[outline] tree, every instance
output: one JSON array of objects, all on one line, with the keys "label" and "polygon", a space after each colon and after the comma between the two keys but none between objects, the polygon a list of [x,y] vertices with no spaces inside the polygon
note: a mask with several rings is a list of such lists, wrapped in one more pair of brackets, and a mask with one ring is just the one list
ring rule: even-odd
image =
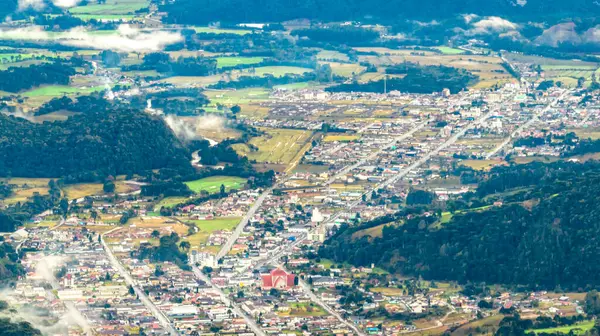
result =
[{"label": "tree", "polygon": [[160,232],[157,230],[153,230],[151,234],[151,238],[152,237],[156,239],[158,239],[160,236]]},{"label": "tree", "polygon": [[106,181],[103,186],[103,191],[106,193],[113,193],[115,190],[115,184],[111,181]]},{"label": "tree", "polygon": [[187,251],[191,248],[191,244],[187,241],[181,241],[179,245],[180,248],[186,251]]},{"label": "tree", "polygon": [[134,294],[135,296],[135,291],[132,285],[130,285],[128,290],[129,294],[133,296]]},{"label": "tree", "polygon": [[236,115],[241,112],[241,107],[239,105],[235,105],[231,107],[230,110],[233,115]]},{"label": "tree", "polygon": [[584,301],[584,310],[587,314],[592,315],[596,315],[600,314],[600,296],[597,290],[592,290],[586,294]]},{"label": "tree", "polygon": [[105,280],[107,281],[111,281],[111,276],[109,272],[106,272],[105,276]]},{"label": "tree", "polygon": [[220,192],[221,196],[225,196],[226,192],[225,194],[225,188],[224,184],[221,184],[220,188]]}]

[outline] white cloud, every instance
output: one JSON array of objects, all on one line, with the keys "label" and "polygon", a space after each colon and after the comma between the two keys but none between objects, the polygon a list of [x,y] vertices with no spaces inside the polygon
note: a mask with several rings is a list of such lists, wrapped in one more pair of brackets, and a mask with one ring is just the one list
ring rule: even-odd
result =
[{"label": "white cloud", "polygon": [[19,0],[18,5],[18,11],[21,11],[29,9],[33,9],[37,11],[44,9],[46,7],[46,3],[42,0]]},{"label": "white cloud", "polygon": [[166,45],[178,42],[182,40],[182,35],[177,32],[156,31],[148,32],[138,30],[128,25],[121,25],[115,34],[94,34],[82,28],[78,27],[65,32],[50,35],[39,27],[35,27],[21,28],[9,30],[0,30],[0,38],[10,39],[52,41],[65,45],[84,48],[130,52],[138,51],[142,52],[149,51],[158,51],[163,49]]},{"label": "white cloud", "polygon": [[519,29],[519,25],[518,25],[507,20],[496,16],[490,16],[476,22],[472,23],[472,28],[466,32],[470,35],[484,35],[500,33],[504,33],[510,31],[514,31]]},{"label": "white cloud", "polygon": [[79,4],[79,2],[82,0],[52,0],[54,5],[58,7],[65,8],[69,8],[74,7]]}]

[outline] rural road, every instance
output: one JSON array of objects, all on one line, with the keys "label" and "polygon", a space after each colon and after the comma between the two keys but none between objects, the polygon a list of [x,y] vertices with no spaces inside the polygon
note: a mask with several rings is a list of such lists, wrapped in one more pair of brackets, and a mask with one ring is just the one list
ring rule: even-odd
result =
[{"label": "rural road", "polygon": [[222,247],[215,258],[218,260],[224,257],[231,249],[235,242],[243,231],[244,227],[248,224],[249,221],[260,207],[268,195],[273,191],[273,187],[267,189],[262,192],[249,210],[237,226],[232,234],[227,241]]}]

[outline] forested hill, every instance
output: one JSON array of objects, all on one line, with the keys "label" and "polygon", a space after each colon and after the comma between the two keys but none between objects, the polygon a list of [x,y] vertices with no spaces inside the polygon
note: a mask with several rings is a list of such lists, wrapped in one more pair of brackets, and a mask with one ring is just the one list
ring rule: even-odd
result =
[{"label": "forested hill", "polygon": [[[403,225],[394,224],[384,227],[381,237],[359,237],[353,233],[371,225],[354,228],[346,227],[329,239],[319,253],[321,257],[364,266],[374,263],[391,271],[438,280],[451,280],[525,285],[553,289],[560,285],[564,289],[584,289],[592,286],[600,289],[600,265],[597,261],[600,251],[600,196],[597,189],[600,184],[600,163],[577,164],[557,163],[549,165],[538,164],[495,169],[486,182],[482,183],[477,195],[520,189],[521,193],[506,193],[504,205],[481,211],[467,211],[462,214],[455,214],[451,221],[438,228],[436,216],[412,218],[404,221]],[[529,178],[515,179],[519,174]]]},{"label": "forested hill", "polygon": [[217,21],[230,22],[278,22],[302,18],[329,21],[352,20],[363,20],[367,15],[378,19],[391,20],[401,18],[408,18],[412,20],[428,20],[446,18],[463,14],[471,14],[501,16],[524,20],[542,20],[546,18],[556,19],[556,15],[560,14],[561,18],[576,17],[591,17],[600,10],[600,6],[593,0],[528,0],[524,6],[517,5],[515,0],[454,0],[450,1],[430,0],[374,0],[370,1],[358,0],[224,0],[217,1],[208,0],[177,0],[160,7],[168,13],[167,20],[171,22],[194,24],[204,24]]},{"label": "forested hill", "polygon": [[111,175],[138,173],[153,169],[166,168],[174,168],[186,173],[191,170],[187,151],[163,121],[137,110],[115,107],[114,111],[89,112],[74,116],[63,122],[36,124],[22,119],[0,114],[0,176],[39,177],[67,177],[73,180],[95,180]]}]

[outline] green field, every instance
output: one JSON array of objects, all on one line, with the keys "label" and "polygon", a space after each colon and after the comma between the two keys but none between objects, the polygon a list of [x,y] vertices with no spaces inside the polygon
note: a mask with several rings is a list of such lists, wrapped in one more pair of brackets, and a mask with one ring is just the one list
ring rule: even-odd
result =
[{"label": "green field", "polygon": [[50,85],[31,90],[21,94],[26,97],[54,96],[61,96],[67,94],[83,94],[102,91],[106,88],[103,86],[98,86],[86,88],[84,89],[75,87],[59,85]]},{"label": "green field", "polygon": [[209,98],[211,102],[211,106],[216,107],[217,103],[228,106],[239,104],[248,104],[254,102],[261,102],[269,99],[269,90],[261,88],[254,88],[252,89],[244,89],[232,91],[220,90],[207,90],[203,92]]},{"label": "green field", "polygon": [[244,29],[224,29],[205,27],[194,27],[193,29],[198,33],[203,33],[224,34],[234,34],[243,35],[250,34],[254,31],[250,30]]},{"label": "green field", "polygon": [[69,9],[70,14],[81,14],[104,15],[132,14],[136,11],[146,7],[148,7],[148,2],[144,0],[107,0],[105,4],[91,4],[84,6],[79,6]]},{"label": "green field", "polygon": [[302,74],[313,71],[313,69],[305,68],[301,67],[287,66],[267,66],[263,67],[259,67],[255,68],[255,76],[263,76],[267,74],[272,75],[276,77],[281,77],[287,74]]},{"label": "green field", "polygon": [[217,66],[218,68],[229,67],[237,66],[238,65],[255,64],[259,63],[263,61],[263,57],[218,57],[217,60]]},{"label": "green field", "polygon": [[88,21],[93,19],[98,20],[121,21],[128,21],[133,19],[137,16],[134,15],[124,14],[77,14],[72,16],[80,19],[84,21]]},{"label": "green field", "polygon": [[577,335],[583,334],[590,330],[594,327],[594,321],[588,321],[580,323],[570,326],[565,326],[553,328],[537,329],[531,329],[526,331],[526,333],[533,332],[537,334],[542,333],[553,334],[555,333],[568,334],[572,331]]},{"label": "green field", "polygon": [[241,189],[248,179],[238,177],[222,176],[214,176],[192,181],[184,182],[193,192],[198,193],[205,191],[211,193],[215,193],[220,192],[220,186],[224,185],[226,190],[237,189]]},{"label": "green field", "polygon": [[185,221],[190,222],[196,226],[199,231],[185,238],[190,242],[192,248],[198,247],[202,244],[205,244],[208,238],[211,233],[220,230],[233,230],[240,222],[241,218],[235,217],[228,218],[221,218],[210,220],[201,220]]},{"label": "green field", "polygon": [[463,54],[464,52],[463,50],[449,47],[445,46],[439,46],[441,47],[436,47],[434,48],[440,51],[444,54],[448,55],[452,55]]}]

